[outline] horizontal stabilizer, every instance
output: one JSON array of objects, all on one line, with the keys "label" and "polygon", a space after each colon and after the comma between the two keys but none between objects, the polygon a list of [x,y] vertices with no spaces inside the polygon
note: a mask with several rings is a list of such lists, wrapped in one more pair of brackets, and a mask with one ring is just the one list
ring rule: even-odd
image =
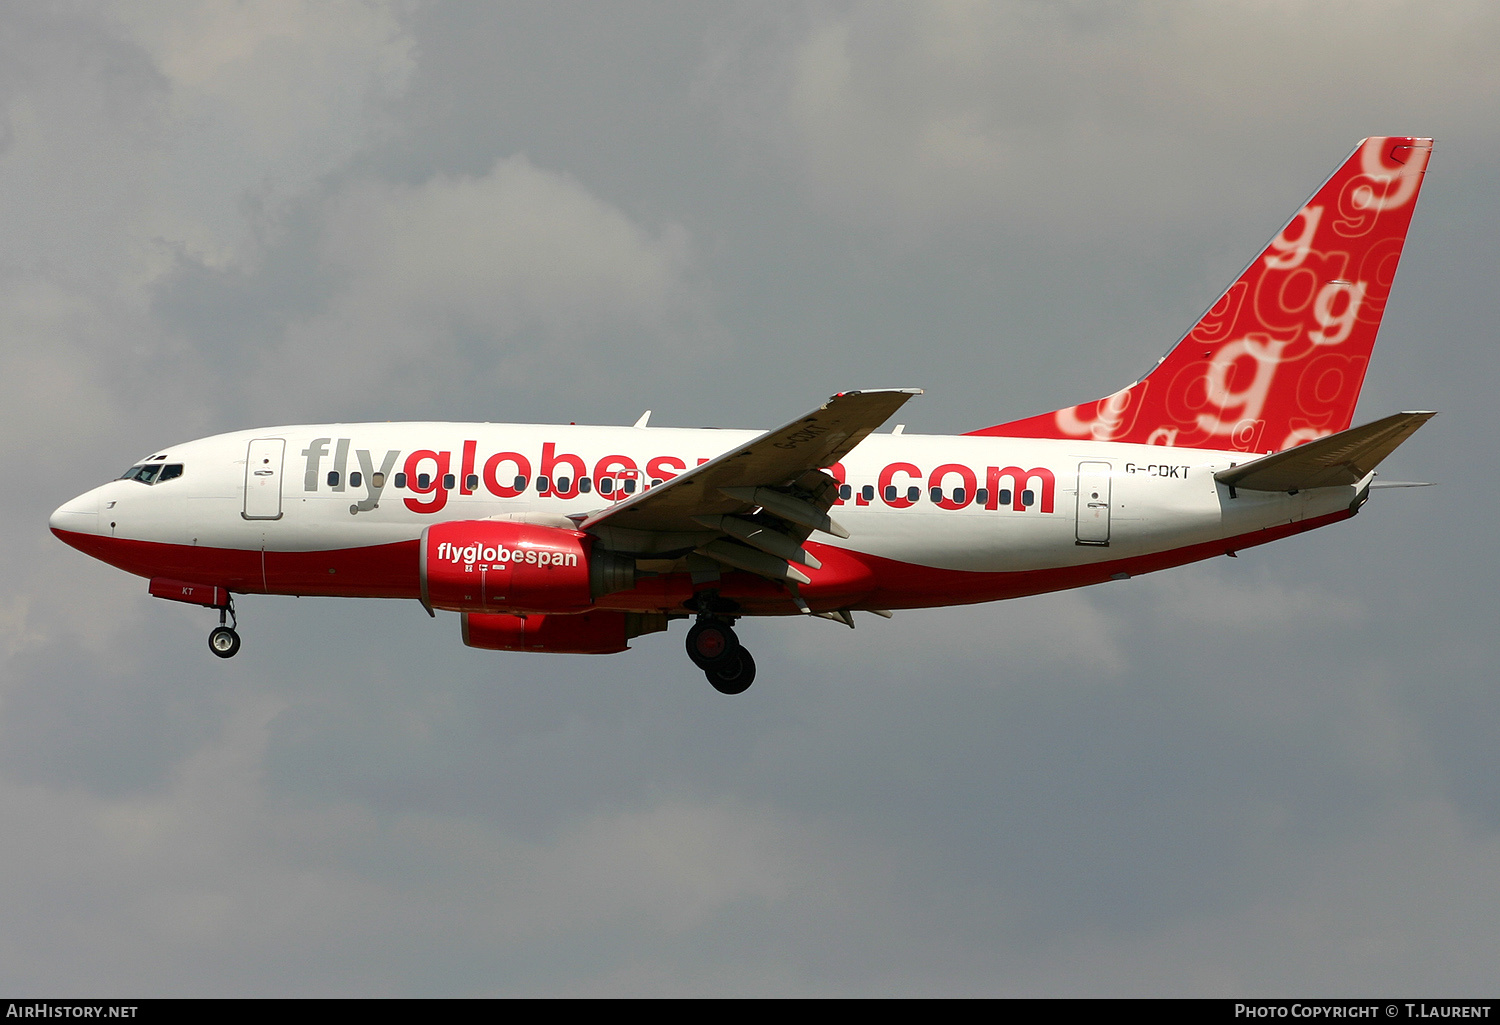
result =
[{"label": "horizontal stabilizer", "polygon": [[1216,473],[1216,480],[1231,487],[1265,491],[1297,491],[1315,488],[1352,485],[1366,477],[1374,468],[1436,413],[1428,411],[1399,413],[1374,422],[1337,433]]}]

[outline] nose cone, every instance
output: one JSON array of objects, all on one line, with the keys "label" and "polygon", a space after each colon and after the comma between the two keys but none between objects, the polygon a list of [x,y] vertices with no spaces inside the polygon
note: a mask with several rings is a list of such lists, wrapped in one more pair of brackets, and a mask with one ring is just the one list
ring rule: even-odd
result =
[{"label": "nose cone", "polygon": [[69,541],[68,534],[79,534],[90,535],[97,534],[101,501],[98,489],[94,489],[69,501],[56,509],[49,518],[49,526],[62,540]]}]

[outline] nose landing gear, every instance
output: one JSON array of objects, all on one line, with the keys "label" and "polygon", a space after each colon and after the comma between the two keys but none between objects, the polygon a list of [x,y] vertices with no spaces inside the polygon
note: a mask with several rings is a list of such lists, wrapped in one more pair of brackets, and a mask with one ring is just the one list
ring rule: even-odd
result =
[{"label": "nose landing gear", "polygon": [[[227,604],[219,607],[220,625],[210,632],[208,642],[210,651],[216,656],[227,659],[237,654],[241,646],[241,639],[234,627],[237,623],[231,598]],[[226,618],[232,621],[233,625],[226,625]]]},{"label": "nose landing gear", "polygon": [[755,677],[756,669],[753,657],[739,641],[731,625],[731,621],[709,613],[703,613],[689,631],[686,640],[687,655],[704,673],[711,685],[720,692],[726,694],[738,694],[748,689]]}]

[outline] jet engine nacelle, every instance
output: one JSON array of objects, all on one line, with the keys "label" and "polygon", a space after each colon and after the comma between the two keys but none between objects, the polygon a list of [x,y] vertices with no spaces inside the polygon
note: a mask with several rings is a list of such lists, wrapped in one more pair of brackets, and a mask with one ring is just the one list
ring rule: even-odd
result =
[{"label": "jet engine nacelle", "polygon": [[471,647],[495,650],[591,654],[609,654],[628,650],[627,614],[607,609],[571,615],[518,615],[467,613],[462,616],[462,632],[464,643]]},{"label": "jet engine nacelle", "polygon": [[597,597],[634,587],[636,576],[634,559],[597,548],[592,537],[580,531],[510,521],[472,520],[437,523],[423,530],[420,552],[420,583],[423,603],[429,608],[466,612],[503,612],[521,613],[576,612],[589,608]]}]

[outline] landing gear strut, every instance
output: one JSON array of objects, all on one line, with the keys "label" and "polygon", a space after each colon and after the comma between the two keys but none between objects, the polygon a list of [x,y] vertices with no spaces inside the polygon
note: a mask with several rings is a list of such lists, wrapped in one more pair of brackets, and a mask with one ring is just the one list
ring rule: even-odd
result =
[{"label": "landing gear strut", "polygon": [[[210,652],[221,658],[232,658],[241,648],[241,639],[234,627],[237,623],[231,598],[226,605],[219,607],[220,625],[210,632],[208,641]],[[226,625],[226,617],[235,625]]]},{"label": "landing gear strut", "polygon": [[710,613],[702,613],[688,633],[686,640],[687,655],[704,673],[711,685],[722,694],[740,694],[754,681],[756,671],[754,659],[738,640],[730,621]]}]

